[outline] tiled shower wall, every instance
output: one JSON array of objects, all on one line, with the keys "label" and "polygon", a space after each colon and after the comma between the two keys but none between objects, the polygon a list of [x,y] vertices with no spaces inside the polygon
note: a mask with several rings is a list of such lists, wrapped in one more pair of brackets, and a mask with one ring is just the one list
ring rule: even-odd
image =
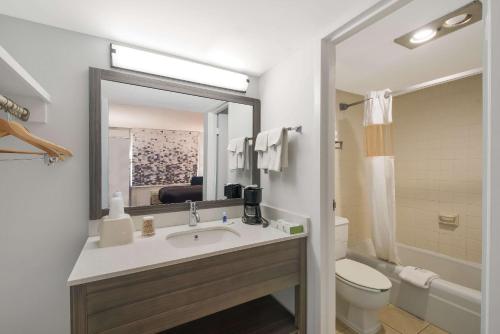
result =
[{"label": "tiled shower wall", "polygon": [[[335,161],[335,187],[337,207],[336,214],[348,218],[350,222],[349,227],[349,245],[352,246],[359,242],[370,238],[370,231],[371,225],[369,216],[367,192],[365,190],[366,179],[364,165],[364,150],[363,113],[363,106],[360,105],[349,108],[348,112],[343,112],[337,111],[337,122],[336,122],[339,139],[343,141],[343,147],[342,151],[336,150]],[[351,103],[363,99],[363,96],[352,94],[342,91],[337,90],[337,102]]]},{"label": "tiled shower wall", "polygon": [[[397,242],[437,252],[468,261],[481,262],[482,122],[482,97],[481,76],[475,76],[393,98],[393,121],[396,179]],[[356,106],[345,112],[337,112],[337,128],[340,139],[344,141],[344,150],[336,152],[336,194],[338,205],[337,214],[350,218],[349,244],[353,245],[360,241],[370,238],[370,222],[365,184],[363,133],[362,122],[363,106]],[[459,215],[459,227],[452,228],[439,224],[438,214]],[[338,91],[338,100],[344,102],[357,101],[361,96]]]},{"label": "tiled shower wall", "polygon": [[[482,89],[481,76],[475,76],[394,98],[393,106],[394,138],[396,175],[397,240],[405,244],[434,251],[457,258],[481,263],[481,202],[482,180]],[[438,224],[438,214],[459,215],[459,227],[453,228]]]}]

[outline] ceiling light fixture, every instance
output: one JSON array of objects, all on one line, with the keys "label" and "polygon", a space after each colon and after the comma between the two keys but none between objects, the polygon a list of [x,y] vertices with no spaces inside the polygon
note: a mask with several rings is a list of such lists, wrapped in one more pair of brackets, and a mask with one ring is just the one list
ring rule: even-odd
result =
[{"label": "ceiling light fixture", "polygon": [[466,27],[474,23],[482,20],[482,5],[481,1],[475,0],[467,5],[447,14],[405,34],[395,39],[394,42],[410,49],[413,49],[431,42],[448,34]]},{"label": "ceiling light fixture", "polygon": [[247,91],[249,80],[247,75],[183,59],[133,48],[115,44],[111,44],[111,66],[115,68],[119,68],[171,78],[179,80],[197,83],[205,85],[243,92]]},{"label": "ceiling light fixture", "polygon": [[448,28],[455,27],[463,25],[467,23],[472,19],[472,15],[467,13],[464,13],[451,18],[445,21],[445,24],[444,22],[443,27]]},{"label": "ceiling light fixture", "polygon": [[415,32],[410,39],[410,42],[414,44],[418,44],[426,42],[432,39],[436,36],[437,32],[435,29],[425,28],[426,29],[421,29]]}]

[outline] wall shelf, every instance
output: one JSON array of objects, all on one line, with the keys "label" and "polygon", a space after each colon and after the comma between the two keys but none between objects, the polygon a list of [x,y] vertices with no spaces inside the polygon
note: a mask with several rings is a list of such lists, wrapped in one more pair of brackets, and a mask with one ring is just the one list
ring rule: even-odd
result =
[{"label": "wall shelf", "polygon": [[47,92],[21,65],[0,45],[0,93],[10,98],[20,105],[29,109],[31,114],[29,122],[47,123],[47,107],[51,100],[50,96]]}]

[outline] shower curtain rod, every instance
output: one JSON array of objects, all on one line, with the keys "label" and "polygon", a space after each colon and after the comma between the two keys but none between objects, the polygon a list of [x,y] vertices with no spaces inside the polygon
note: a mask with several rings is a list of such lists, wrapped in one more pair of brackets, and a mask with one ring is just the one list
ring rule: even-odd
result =
[{"label": "shower curtain rod", "polygon": [[[475,68],[470,70],[443,77],[412,86],[396,91],[388,92],[385,94],[385,98],[389,98],[389,95],[396,96],[405,94],[438,85],[457,80],[477,75],[482,73],[482,68]],[[339,106],[340,111],[344,111],[353,106],[358,105],[367,101],[371,100],[371,98],[367,98],[350,104],[344,103],[340,103]]]},{"label": "shower curtain rod", "polygon": [[[358,105],[367,101],[371,100],[373,98],[368,98],[348,104],[346,103],[340,103],[339,106],[340,111],[344,111],[353,106]],[[384,95],[385,98],[388,98],[392,95],[398,95],[399,92],[386,92]]]},{"label": "shower curtain rod", "polygon": [[6,112],[24,121],[26,121],[29,119],[30,113],[28,109],[20,106],[16,103],[10,99],[0,94],[0,109],[2,109]]}]

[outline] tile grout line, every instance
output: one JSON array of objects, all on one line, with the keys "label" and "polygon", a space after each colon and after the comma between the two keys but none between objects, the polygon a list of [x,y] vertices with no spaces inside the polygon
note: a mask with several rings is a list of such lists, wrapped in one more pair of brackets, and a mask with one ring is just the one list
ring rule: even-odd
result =
[{"label": "tile grout line", "polygon": [[393,327],[388,324],[389,323],[383,322],[381,323],[389,327],[395,331],[396,332],[400,334],[404,334],[402,333]]},{"label": "tile grout line", "polygon": [[418,334],[423,333],[424,330],[428,328],[431,324],[429,322],[424,328],[417,333]]}]

